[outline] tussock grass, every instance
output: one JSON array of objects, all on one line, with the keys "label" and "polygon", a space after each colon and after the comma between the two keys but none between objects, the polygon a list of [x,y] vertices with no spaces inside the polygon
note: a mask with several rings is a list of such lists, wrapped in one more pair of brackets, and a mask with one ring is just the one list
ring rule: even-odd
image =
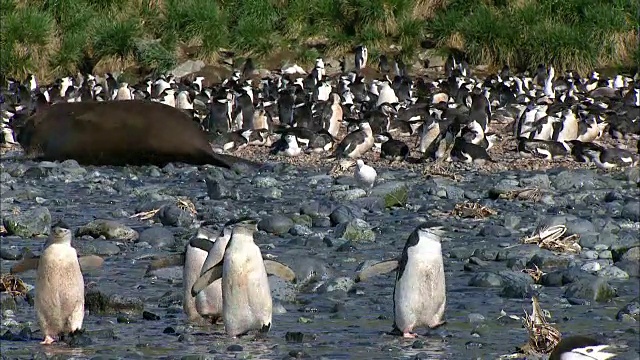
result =
[{"label": "tussock grass", "polygon": [[188,56],[212,61],[221,50],[229,50],[239,57],[251,56],[258,61],[273,58],[275,53],[292,53],[300,63],[310,63],[317,56],[343,56],[360,44],[368,45],[371,60],[384,52],[400,56],[409,67],[415,62],[424,40],[428,38],[445,54],[453,49],[465,51],[471,63],[501,66],[506,63],[521,69],[534,67],[539,63],[552,63],[560,69],[589,70],[595,67],[637,63],[640,57],[635,35],[638,22],[636,5],[626,0],[259,0],[11,0],[0,0],[0,77],[24,78],[28,73],[34,73],[46,81],[63,74],[94,71],[95,67],[115,66],[120,71],[135,64],[145,72],[165,72]]}]

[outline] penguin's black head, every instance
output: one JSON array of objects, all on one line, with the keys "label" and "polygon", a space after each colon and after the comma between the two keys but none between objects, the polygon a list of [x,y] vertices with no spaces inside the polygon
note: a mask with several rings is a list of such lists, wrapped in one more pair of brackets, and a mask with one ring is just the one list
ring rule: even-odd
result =
[{"label": "penguin's black head", "polygon": [[61,219],[56,222],[56,223],[51,226],[52,230],[53,228],[70,229],[70,226],[65,222]]}]

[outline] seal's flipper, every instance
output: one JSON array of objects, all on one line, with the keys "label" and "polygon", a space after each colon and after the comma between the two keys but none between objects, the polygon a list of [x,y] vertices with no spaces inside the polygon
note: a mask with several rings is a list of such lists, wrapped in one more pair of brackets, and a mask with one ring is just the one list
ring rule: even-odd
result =
[{"label": "seal's flipper", "polygon": [[294,281],[296,277],[295,273],[292,269],[285,265],[276,261],[272,260],[265,259],[263,260],[267,274],[275,275],[287,281]]},{"label": "seal's flipper", "polygon": [[190,246],[193,247],[209,252],[213,246],[214,242],[208,239],[205,239],[196,237],[192,239],[191,239],[189,243]]},{"label": "seal's flipper", "polygon": [[36,270],[38,266],[39,261],[39,257],[32,257],[34,258],[29,258],[21,260],[21,261],[13,266],[10,270],[10,274],[17,274],[31,270]]},{"label": "seal's flipper", "polygon": [[103,264],[104,263],[104,259],[98,256],[94,255],[89,255],[85,256],[82,256],[78,258],[79,264],[82,272],[92,270],[100,268]]},{"label": "seal's flipper", "polygon": [[192,296],[196,296],[204,289],[209,285],[218,279],[222,278],[223,269],[222,262],[201,273],[203,274],[195,281],[192,287],[191,292]]},{"label": "seal's flipper", "polygon": [[147,268],[146,273],[147,274],[155,270],[170,267],[179,266],[183,266],[185,262],[185,254],[174,254],[158,259],[152,260],[149,264]]},{"label": "seal's flipper", "polygon": [[366,280],[371,277],[376,275],[385,274],[397,269],[399,264],[398,260],[387,260],[375,264],[364,269],[359,272],[356,277],[355,281],[358,282]]}]

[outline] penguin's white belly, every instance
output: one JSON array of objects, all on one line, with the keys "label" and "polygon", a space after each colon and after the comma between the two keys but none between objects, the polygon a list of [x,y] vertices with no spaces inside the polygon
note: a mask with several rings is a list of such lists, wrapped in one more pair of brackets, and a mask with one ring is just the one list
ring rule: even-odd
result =
[{"label": "penguin's white belly", "polygon": [[189,320],[194,320],[199,318],[198,310],[196,307],[196,303],[195,299],[191,294],[191,288],[200,275],[203,265],[207,257],[208,253],[201,249],[193,247],[188,245],[185,256],[185,262],[183,270],[183,289],[184,293],[183,302],[183,309]]},{"label": "penguin's white belly", "polygon": [[430,258],[426,256],[419,259],[410,258],[401,277],[396,283],[394,297],[395,325],[402,331],[422,326],[434,327],[441,322],[446,301],[444,273],[442,258]]},{"label": "penguin's white belly", "polygon": [[70,245],[52,244],[44,252],[40,259],[37,274],[34,303],[39,323],[45,335],[56,336],[62,332],[72,332],[82,327],[84,312],[84,281],[78,261],[76,252]]},{"label": "penguin's white belly", "polygon": [[259,248],[253,244],[249,249],[238,249],[228,248],[226,252],[223,267],[222,289],[223,301],[223,318],[226,332],[233,337],[251,330],[261,329],[264,325],[270,325],[272,316],[272,300],[267,275]]}]

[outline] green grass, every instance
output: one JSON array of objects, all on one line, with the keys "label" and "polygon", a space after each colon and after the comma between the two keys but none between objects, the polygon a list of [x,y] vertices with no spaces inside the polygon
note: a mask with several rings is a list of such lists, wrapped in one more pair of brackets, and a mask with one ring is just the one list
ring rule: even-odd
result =
[{"label": "green grass", "polygon": [[640,56],[634,32],[638,24],[637,4],[628,0],[216,0],[0,0],[0,77],[24,78],[29,72],[45,80],[77,71],[90,71],[98,64],[114,71],[133,64],[147,72],[166,72],[188,55],[208,61],[213,60],[221,49],[234,51],[238,57],[251,56],[259,62],[281,53],[290,53],[300,65],[309,66],[317,56],[339,57],[348,53],[358,44],[367,44],[372,62],[381,53],[398,54],[409,67],[416,61],[423,40],[430,38],[444,55],[453,48],[465,51],[471,63],[501,66],[506,63],[513,67],[523,69],[550,62],[560,69],[569,68],[582,71],[609,66],[631,66],[638,63]]}]

